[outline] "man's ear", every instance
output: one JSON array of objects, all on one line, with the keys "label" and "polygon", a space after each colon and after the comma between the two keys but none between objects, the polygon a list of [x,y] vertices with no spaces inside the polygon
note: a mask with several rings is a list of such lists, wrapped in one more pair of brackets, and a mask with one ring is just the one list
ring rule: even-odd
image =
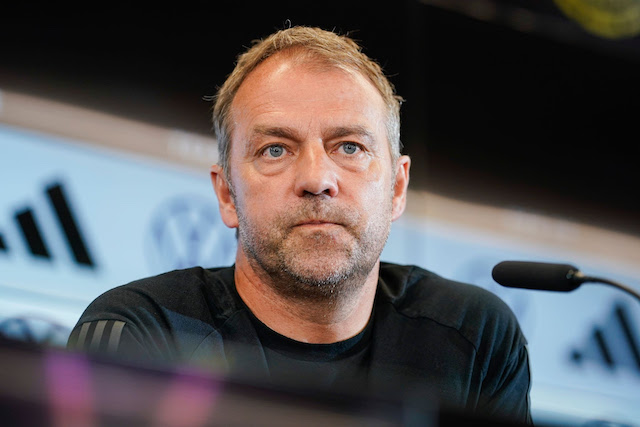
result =
[{"label": "man's ear", "polygon": [[401,216],[405,209],[408,185],[409,181],[409,174],[411,161],[408,155],[404,155],[399,157],[396,163],[396,169],[394,191],[392,206],[392,221],[396,220]]},{"label": "man's ear", "polygon": [[225,225],[230,228],[238,228],[238,219],[234,201],[227,181],[223,170],[218,164],[211,166],[210,173],[213,186],[215,192],[218,200],[220,215]]}]

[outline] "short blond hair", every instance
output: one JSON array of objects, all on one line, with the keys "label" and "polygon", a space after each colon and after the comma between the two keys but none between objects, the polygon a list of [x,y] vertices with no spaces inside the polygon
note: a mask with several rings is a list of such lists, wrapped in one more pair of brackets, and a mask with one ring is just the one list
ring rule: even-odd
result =
[{"label": "short blond hair", "polygon": [[312,62],[358,72],[368,78],[381,95],[387,108],[387,132],[392,158],[397,159],[400,155],[401,148],[400,133],[400,106],[403,99],[396,95],[394,86],[388,79],[379,65],[362,52],[361,47],[350,37],[318,28],[299,26],[294,26],[274,33],[265,39],[255,41],[252,47],[239,56],[235,67],[217,93],[213,110],[213,122],[218,144],[219,163],[228,177],[231,136],[232,131],[231,104],[244,79],[262,62],[277,53],[286,51],[292,55],[306,57]]}]

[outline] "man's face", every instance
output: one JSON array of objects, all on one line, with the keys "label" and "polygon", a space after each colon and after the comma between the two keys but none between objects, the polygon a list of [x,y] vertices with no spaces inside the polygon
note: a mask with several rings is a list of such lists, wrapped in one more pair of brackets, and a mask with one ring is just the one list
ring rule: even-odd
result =
[{"label": "man's face", "polygon": [[359,74],[295,63],[280,54],[260,64],[243,82],[232,103],[233,127],[230,160],[230,185],[234,193],[235,217],[225,219],[227,225],[238,226],[240,248],[257,274],[268,279],[282,291],[293,296],[310,298],[341,293],[343,283],[363,281],[376,265],[389,233],[391,223],[404,209],[404,186],[401,197],[401,208],[397,208],[396,167],[392,162],[386,128],[386,110],[382,98],[371,83]]}]

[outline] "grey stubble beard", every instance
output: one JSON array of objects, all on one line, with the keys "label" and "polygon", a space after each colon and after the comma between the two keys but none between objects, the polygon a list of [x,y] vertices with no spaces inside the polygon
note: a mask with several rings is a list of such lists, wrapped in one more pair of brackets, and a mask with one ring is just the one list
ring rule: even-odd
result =
[{"label": "grey stubble beard", "polygon": [[[239,242],[248,259],[251,266],[261,279],[280,295],[287,299],[312,303],[316,302],[335,303],[359,291],[378,260],[389,234],[390,220],[367,224],[364,229],[358,227],[360,216],[358,212],[335,208],[317,196],[310,195],[297,211],[287,211],[280,214],[273,222],[278,225],[263,230],[267,235],[261,235],[240,206],[236,205],[239,223]],[[350,237],[349,243],[336,242],[333,234],[320,231],[303,236],[294,236],[297,231],[294,225],[298,220],[315,216],[320,216],[342,225],[343,230],[334,232],[344,235],[343,231],[347,231]]]}]

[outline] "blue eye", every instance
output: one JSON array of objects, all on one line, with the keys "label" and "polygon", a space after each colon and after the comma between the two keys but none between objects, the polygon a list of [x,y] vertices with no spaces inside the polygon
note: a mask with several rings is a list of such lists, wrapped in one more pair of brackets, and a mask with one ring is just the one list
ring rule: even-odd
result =
[{"label": "blue eye", "polygon": [[276,158],[282,156],[284,153],[284,148],[281,146],[277,145],[273,145],[273,146],[268,147],[267,151],[269,156]]},{"label": "blue eye", "polygon": [[357,144],[348,142],[347,142],[342,145],[343,149],[346,154],[354,154],[358,149],[359,148]]}]

